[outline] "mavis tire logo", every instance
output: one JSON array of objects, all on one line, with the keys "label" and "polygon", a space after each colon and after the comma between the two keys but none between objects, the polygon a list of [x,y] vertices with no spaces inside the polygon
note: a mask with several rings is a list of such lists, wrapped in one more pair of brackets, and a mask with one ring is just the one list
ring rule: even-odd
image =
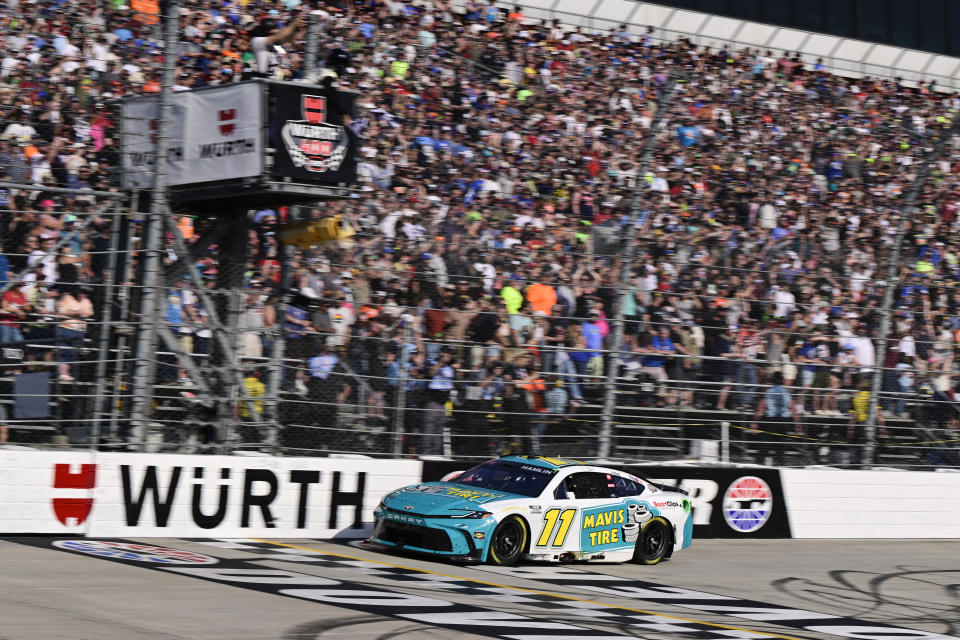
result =
[{"label": "mavis tire logo", "polygon": [[113,541],[81,540],[60,540],[52,542],[53,546],[63,549],[116,560],[126,560],[159,564],[181,564],[206,565],[219,563],[218,559],[207,555],[152,545]]},{"label": "mavis tire logo", "polygon": [[745,476],[734,481],[727,489],[723,496],[722,507],[724,519],[731,528],[742,533],[750,533],[758,530],[766,523],[770,516],[773,506],[773,495],[771,489],[764,480],[754,476]]},{"label": "mavis tire logo", "polygon": [[316,173],[330,172],[338,170],[345,160],[349,141],[344,127],[325,122],[327,109],[327,100],[324,96],[301,95],[301,112],[302,120],[288,121],[282,126],[281,135],[288,154],[294,166]]},{"label": "mavis tire logo", "polygon": [[[53,488],[59,490],[73,490],[86,492],[96,487],[96,464],[82,464],[77,472],[71,472],[69,464],[54,464]],[[82,524],[88,517],[95,501],[90,497],[54,497],[51,502],[55,516],[64,526],[76,526]]]}]

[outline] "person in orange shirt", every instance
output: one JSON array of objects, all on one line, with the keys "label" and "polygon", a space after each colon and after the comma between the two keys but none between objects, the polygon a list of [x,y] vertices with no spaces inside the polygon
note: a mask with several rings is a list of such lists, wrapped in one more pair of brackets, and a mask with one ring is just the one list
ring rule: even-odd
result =
[{"label": "person in orange shirt", "polygon": [[530,370],[530,375],[522,381],[520,386],[525,392],[529,412],[530,410],[531,453],[541,455],[540,437],[546,432],[546,424],[544,420],[547,410],[545,398],[546,384],[539,366],[534,364]]},{"label": "person in orange shirt", "polygon": [[539,283],[533,283],[526,289],[525,296],[527,301],[535,312],[539,311],[549,316],[554,306],[557,302],[557,298],[555,290],[550,285]]},{"label": "person in orange shirt", "polygon": [[516,23],[523,23],[526,19],[519,6],[515,6],[512,12],[508,16],[508,21]]}]

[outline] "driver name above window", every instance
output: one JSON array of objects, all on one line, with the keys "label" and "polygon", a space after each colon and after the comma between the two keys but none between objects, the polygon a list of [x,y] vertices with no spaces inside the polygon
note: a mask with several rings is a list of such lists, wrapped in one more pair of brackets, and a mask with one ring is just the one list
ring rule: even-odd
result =
[{"label": "driver name above window", "polygon": [[538,496],[556,474],[556,470],[547,468],[521,464],[500,459],[496,459],[474,468],[452,479],[451,482],[464,485],[534,497]]}]

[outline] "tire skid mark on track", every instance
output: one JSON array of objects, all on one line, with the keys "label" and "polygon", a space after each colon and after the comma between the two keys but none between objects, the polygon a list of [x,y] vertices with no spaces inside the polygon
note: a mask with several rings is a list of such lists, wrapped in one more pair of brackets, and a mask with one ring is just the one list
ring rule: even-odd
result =
[{"label": "tire skid mark on track", "polygon": [[[501,575],[568,587],[574,587],[612,597],[658,603],[695,610],[710,614],[717,614],[822,634],[861,640],[960,640],[954,636],[889,625],[883,623],[817,612],[753,600],[669,586],[606,574],[563,565],[555,565],[524,567],[497,567],[478,565],[477,569]],[[615,610],[641,611],[620,605],[611,605],[550,592],[498,585],[504,588],[529,592],[557,599],[585,602]],[[422,569],[417,569],[371,560],[364,560],[370,563],[388,566],[410,572],[418,572],[459,579],[481,584],[495,584]],[[309,551],[331,556],[361,560],[351,556],[268,540],[256,541],[301,551]],[[699,624],[717,624],[645,611],[644,614]],[[774,634],[735,627],[725,627],[732,630],[779,637]]]},{"label": "tire skid mark on track", "polygon": [[499,567],[481,566],[477,569],[509,577],[535,580],[560,586],[574,587],[606,596],[666,604],[689,609],[789,627],[801,630],[861,640],[960,640],[955,636],[905,628],[867,620],[817,612],[754,600],[671,586],[566,566],[546,567]]}]

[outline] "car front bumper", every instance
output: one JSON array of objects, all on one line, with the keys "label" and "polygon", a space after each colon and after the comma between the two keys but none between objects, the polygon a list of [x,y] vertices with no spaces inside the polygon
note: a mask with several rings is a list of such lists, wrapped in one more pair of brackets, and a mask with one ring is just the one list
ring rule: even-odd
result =
[{"label": "car front bumper", "polygon": [[488,542],[496,523],[492,517],[481,520],[470,520],[458,518],[424,517],[414,514],[401,513],[391,509],[380,507],[374,512],[374,529],[370,541],[385,546],[425,554],[444,557],[463,562],[483,562],[486,558]]}]

